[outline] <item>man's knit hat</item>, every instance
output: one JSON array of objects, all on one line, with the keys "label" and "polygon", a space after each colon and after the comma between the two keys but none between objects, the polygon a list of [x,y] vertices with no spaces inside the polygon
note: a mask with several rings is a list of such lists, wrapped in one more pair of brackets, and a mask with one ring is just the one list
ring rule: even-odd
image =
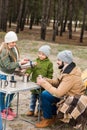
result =
[{"label": "man's knit hat", "polygon": [[59,52],[57,56],[57,60],[58,59],[69,64],[72,62],[73,62],[73,56],[71,51],[69,50],[65,50],[60,52]]},{"label": "man's knit hat", "polygon": [[48,57],[50,55],[50,51],[51,49],[49,45],[44,45],[40,47],[38,51],[42,52]]}]

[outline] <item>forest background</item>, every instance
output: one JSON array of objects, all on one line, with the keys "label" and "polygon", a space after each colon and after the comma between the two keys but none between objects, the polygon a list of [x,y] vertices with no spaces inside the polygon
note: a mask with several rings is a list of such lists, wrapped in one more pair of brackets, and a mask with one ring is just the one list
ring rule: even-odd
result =
[{"label": "forest background", "polygon": [[[0,42],[1,44],[4,40],[4,36],[7,32],[11,30],[16,32],[20,41],[17,42],[20,52],[21,59],[26,58],[28,58],[32,60],[35,60],[37,56],[38,48],[42,45],[47,44],[51,46],[51,54],[49,58],[50,58],[54,65],[54,77],[57,77],[59,72],[57,70],[56,57],[58,53],[58,52],[63,50],[68,49],[72,51],[74,56],[74,60],[76,63],[81,69],[83,72],[87,67],[87,10],[87,0],[0,0]],[[28,109],[30,94],[30,92],[22,92],[20,93],[19,112],[19,118],[18,118],[13,121],[7,122],[7,130],[38,130],[31,124],[20,120],[21,117],[26,119],[30,121],[36,122],[38,118],[28,118],[24,115]],[[12,103],[12,107],[16,112],[16,97],[15,97]],[[58,129],[59,130],[72,130],[74,129],[68,126],[62,128],[58,128]],[[56,126],[55,126],[48,128],[44,128],[47,130],[51,130],[55,129]],[[57,126],[58,127],[58,123]]]},{"label": "forest background", "polygon": [[[85,37],[87,29],[87,0],[46,0],[0,0],[0,32],[2,31],[7,32],[9,27],[11,30],[12,24],[15,24],[16,26],[15,31],[16,33],[20,33],[20,31],[24,31],[25,29],[25,25],[27,25],[30,32],[35,24],[37,27],[40,26],[40,34],[39,38],[42,40],[46,40],[48,35],[48,29],[50,26],[51,24],[51,29],[52,33],[49,39],[50,39],[50,41],[58,42],[57,40],[61,39],[63,36],[64,35],[67,33],[66,38],[77,40],[76,41],[78,45],[87,45],[87,42]],[[72,45],[75,42],[71,42]],[[78,35],[78,40],[75,39],[77,38]],[[67,32],[68,30],[68,34]],[[83,41],[84,39],[84,43]],[[70,41],[69,42],[70,44]]]}]

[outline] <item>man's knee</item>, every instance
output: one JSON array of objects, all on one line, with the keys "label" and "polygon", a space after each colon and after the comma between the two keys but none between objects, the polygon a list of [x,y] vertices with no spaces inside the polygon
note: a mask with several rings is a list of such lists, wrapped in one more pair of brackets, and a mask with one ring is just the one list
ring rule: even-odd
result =
[{"label": "man's knee", "polygon": [[41,97],[43,97],[47,95],[47,91],[45,90],[41,93]]}]

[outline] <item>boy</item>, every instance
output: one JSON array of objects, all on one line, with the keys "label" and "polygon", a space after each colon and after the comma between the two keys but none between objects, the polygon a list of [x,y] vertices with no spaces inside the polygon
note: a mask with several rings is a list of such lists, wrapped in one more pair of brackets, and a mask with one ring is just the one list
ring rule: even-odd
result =
[{"label": "boy", "polygon": [[[46,45],[44,45],[40,47],[38,51],[38,58],[36,60],[37,65],[34,67],[27,69],[25,73],[28,75],[30,75],[32,72],[32,76],[31,80],[32,82],[36,82],[37,77],[40,75],[43,77],[52,78],[53,74],[53,65],[51,61],[50,61],[48,57],[50,54],[50,50],[51,50],[50,46]],[[37,90],[32,90],[31,92],[31,96],[30,101],[29,110],[26,115],[29,116],[34,116],[32,115],[37,116],[38,114],[39,109],[36,113],[35,115],[35,108],[37,99],[38,101],[39,94]],[[40,90],[43,91],[43,90],[44,89]],[[40,106],[40,111],[41,109],[41,108]],[[40,105],[41,106],[41,102]]]}]

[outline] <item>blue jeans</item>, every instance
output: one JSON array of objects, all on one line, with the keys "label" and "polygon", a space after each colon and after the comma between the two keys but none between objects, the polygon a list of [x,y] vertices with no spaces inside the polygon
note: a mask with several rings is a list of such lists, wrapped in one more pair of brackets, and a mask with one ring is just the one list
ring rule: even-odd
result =
[{"label": "blue jeans", "polygon": [[44,90],[41,94],[42,110],[43,112],[43,117],[49,119],[53,117],[53,115],[54,115],[58,114],[56,112],[57,110],[56,103],[60,101],[60,98],[55,97],[51,95],[48,91]]},{"label": "blue jeans", "polygon": [[[36,104],[37,100],[39,100],[39,94],[33,94],[32,92],[31,97],[30,97],[29,109],[30,111],[35,111]],[[39,110],[40,109],[41,110],[41,102],[38,102],[38,108],[37,108]],[[39,105],[40,105],[40,108],[39,108]],[[40,103],[40,104],[39,104]]]},{"label": "blue jeans", "polygon": [[[5,98],[6,94],[1,92],[0,93],[0,105],[1,111],[2,111],[8,107],[9,107],[14,95],[15,94],[11,94],[10,97],[10,99],[8,94],[7,98],[6,96],[6,101],[5,103]],[[8,97],[9,99],[9,104],[8,103]]]}]

